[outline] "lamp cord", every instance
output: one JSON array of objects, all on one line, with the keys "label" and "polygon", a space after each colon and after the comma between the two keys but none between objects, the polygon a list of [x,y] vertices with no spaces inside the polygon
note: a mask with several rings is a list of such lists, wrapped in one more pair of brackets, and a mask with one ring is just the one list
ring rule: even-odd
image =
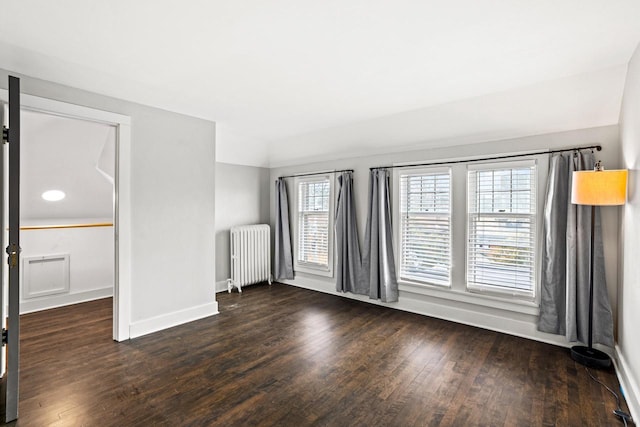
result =
[{"label": "lamp cord", "polygon": [[615,397],[617,409],[612,412],[621,419],[626,427],[628,426],[628,421],[633,421],[630,415],[622,410],[620,403],[620,398],[616,392],[615,392],[605,384],[592,375],[591,371],[585,366],[585,369],[591,379],[603,387],[610,393]]}]

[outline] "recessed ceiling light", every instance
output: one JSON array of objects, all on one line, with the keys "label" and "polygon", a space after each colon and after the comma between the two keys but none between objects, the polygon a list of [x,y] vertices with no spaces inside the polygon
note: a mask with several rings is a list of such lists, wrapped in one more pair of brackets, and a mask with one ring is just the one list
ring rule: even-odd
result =
[{"label": "recessed ceiling light", "polygon": [[66,196],[64,192],[59,190],[50,190],[43,193],[42,194],[42,198],[47,201],[59,201],[65,198],[65,196]]}]

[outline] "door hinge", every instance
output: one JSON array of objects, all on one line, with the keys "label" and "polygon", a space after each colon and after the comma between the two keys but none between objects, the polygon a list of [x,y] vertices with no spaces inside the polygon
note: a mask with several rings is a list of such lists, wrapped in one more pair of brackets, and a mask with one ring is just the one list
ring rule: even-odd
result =
[{"label": "door hinge", "polygon": [[6,345],[8,342],[8,330],[3,328],[2,331],[2,345]]},{"label": "door hinge", "polygon": [[9,256],[7,260],[9,267],[9,268],[13,268],[17,267],[18,261],[18,256],[21,251],[21,248],[14,243],[12,243],[6,248],[6,252]]},{"label": "door hinge", "polygon": [[9,129],[5,126],[3,126],[2,129],[2,142],[4,143],[8,143],[9,141]]}]

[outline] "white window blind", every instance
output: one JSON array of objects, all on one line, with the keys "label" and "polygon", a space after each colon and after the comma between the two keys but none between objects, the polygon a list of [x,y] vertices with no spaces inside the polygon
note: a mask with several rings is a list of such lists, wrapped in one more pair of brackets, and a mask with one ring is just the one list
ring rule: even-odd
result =
[{"label": "white window blind", "polygon": [[448,286],[450,285],[451,254],[451,174],[449,169],[437,171],[406,174],[400,174],[400,279],[409,281]]},{"label": "white window blind", "polygon": [[467,254],[467,287],[472,289],[506,291],[515,294],[533,295],[535,282],[535,234],[536,217],[535,162],[526,161],[506,166],[494,165],[483,165],[477,169],[468,171],[468,231]]},{"label": "white window blind", "polygon": [[298,239],[298,262],[324,267],[328,268],[329,250],[329,228],[330,182],[328,178],[298,182],[298,210],[299,216]]}]

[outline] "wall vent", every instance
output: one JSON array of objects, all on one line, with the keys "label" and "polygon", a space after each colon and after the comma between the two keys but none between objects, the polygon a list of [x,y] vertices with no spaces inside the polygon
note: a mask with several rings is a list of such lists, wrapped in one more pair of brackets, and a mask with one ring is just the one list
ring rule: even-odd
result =
[{"label": "wall vent", "polygon": [[70,288],[70,283],[69,254],[61,254],[57,255],[52,255],[23,257],[22,294],[23,299],[33,298],[55,294],[68,293]]}]

